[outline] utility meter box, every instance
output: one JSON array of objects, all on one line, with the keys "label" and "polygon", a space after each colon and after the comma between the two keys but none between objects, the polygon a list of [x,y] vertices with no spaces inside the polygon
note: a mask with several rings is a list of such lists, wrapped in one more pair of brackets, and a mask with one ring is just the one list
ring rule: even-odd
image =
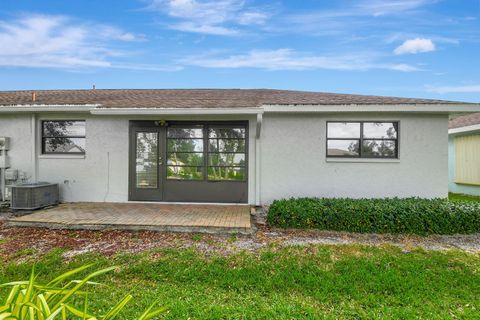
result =
[{"label": "utility meter box", "polygon": [[11,181],[15,181],[17,180],[19,176],[18,171],[17,169],[8,169],[6,170],[5,171],[5,180]]},{"label": "utility meter box", "polygon": [[10,138],[8,137],[0,137],[0,151],[5,151],[9,150],[10,144]]}]

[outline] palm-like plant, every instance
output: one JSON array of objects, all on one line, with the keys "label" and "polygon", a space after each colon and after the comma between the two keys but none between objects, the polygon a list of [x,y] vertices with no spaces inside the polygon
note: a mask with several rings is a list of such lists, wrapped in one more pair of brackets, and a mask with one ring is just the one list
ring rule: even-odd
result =
[{"label": "palm-like plant", "polygon": [[[0,287],[12,287],[3,305],[0,305],[0,320],[49,320],[60,319],[64,320],[68,319],[77,318],[85,320],[111,320],[121,311],[132,298],[132,295],[127,295],[104,315],[98,316],[94,316],[88,312],[88,299],[89,293],[80,290],[85,284],[94,285],[99,285],[99,283],[89,281],[95,277],[112,271],[117,267],[110,267],[93,272],[81,280],[68,280],[73,276],[93,266],[93,264],[88,264],[62,274],[46,284],[41,284],[36,281],[35,273],[33,267],[29,281],[19,281],[11,282],[0,285]],[[156,316],[165,311],[165,308],[155,309],[153,303],[137,320],[146,320],[151,319]],[[79,297],[83,297],[83,310],[78,309],[71,304],[72,299]]]}]

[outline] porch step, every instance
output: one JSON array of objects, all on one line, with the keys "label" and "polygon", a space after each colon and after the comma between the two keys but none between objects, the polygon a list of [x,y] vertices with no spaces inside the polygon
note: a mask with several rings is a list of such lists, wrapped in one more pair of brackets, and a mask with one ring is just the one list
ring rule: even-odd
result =
[{"label": "porch step", "polygon": [[168,232],[191,233],[222,234],[228,234],[251,235],[255,233],[255,229],[252,227],[248,228],[234,227],[222,227],[200,226],[185,226],[163,225],[132,225],[110,224],[75,224],[53,223],[29,221],[16,221],[13,219],[7,219],[5,225],[8,227],[26,227],[39,228],[58,229],[81,230],[114,230],[137,231],[147,231]]}]

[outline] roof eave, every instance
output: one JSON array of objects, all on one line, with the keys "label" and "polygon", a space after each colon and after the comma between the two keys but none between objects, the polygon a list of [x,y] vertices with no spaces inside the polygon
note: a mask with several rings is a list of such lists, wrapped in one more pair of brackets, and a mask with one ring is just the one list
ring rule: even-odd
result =
[{"label": "roof eave", "polygon": [[217,108],[215,107],[203,108],[111,108],[103,107],[99,104],[69,105],[18,105],[4,106],[0,107],[0,113],[32,113],[55,112],[84,112],[96,115],[186,115],[190,114],[217,115],[229,115],[275,113],[344,113],[375,112],[398,113],[422,113],[459,115],[480,112],[480,104],[368,104],[331,105],[315,104],[264,104],[257,107],[243,107]]},{"label": "roof eave", "polygon": [[212,108],[210,108],[97,108],[90,110],[90,113],[96,115],[186,115],[190,114],[207,115],[228,115],[251,114],[263,114],[263,108],[253,107],[218,108]]},{"label": "roof eave", "polygon": [[470,133],[480,133],[480,124],[474,124],[476,125],[462,126],[464,127],[453,128],[448,130],[449,135],[465,134]]},{"label": "roof eave", "polygon": [[283,105],[275,104],[265,104],[262,106],[266,113],[332,113],[355,112],[379,112],[424,113],[433,113],[454,115],[455,114],[464,114],[480,112],[480,104],[471,104],[466,104],[385,104],[360,104],[338,105],[329,105],[307,104],[300,105],[298,104]]},{"label": "roof eave", "polygon": [[62,104],[48,105],[44,104],[40,105],[36,105],[28,104],[22,105],[12,105],[0,106],[0,113],[26,113],[49,112],[89,112],[93,109],[100,106],[99,104],[84,104],[80,105],[76,104]]}]

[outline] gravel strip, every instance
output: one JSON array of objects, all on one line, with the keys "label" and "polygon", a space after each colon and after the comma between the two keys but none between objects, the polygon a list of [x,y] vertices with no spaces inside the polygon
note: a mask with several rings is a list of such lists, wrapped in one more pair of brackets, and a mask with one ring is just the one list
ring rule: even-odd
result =
[{"label": "gravel strip", "polygon": [[43,255],[56,248],[65,248],[64,258],[68,259],[84,253],[96,252],[107,256],[116,254],[120,252],[138,252],[158,248],[194,248],[207,254],[231,255],[242,251],[257,252],[267,247],[282,248],[288,246],[328,245],[341,245],[354,244],[374,246],[392,245],[400,248],[405,251],[410,251],[416,248],[421,248],[427,250],[445,250],[456,249],[475,254],[480,253],[480,234],[466,235],[452,235],[448,236],[438,235],[423,237],[412,235],[364,234],[311,230],[294,230],[272,229],[265,227],[260,227],[254,236],[237,236],[157,232],[145,231],[135,232],[112,230],[93,231],[89,230],[52,230],[41,228],[24,228],[6,227],[0,223],[0,259],[10,260],[14,259],[19,260],[19,252],[27,252],[32,259]]}]

